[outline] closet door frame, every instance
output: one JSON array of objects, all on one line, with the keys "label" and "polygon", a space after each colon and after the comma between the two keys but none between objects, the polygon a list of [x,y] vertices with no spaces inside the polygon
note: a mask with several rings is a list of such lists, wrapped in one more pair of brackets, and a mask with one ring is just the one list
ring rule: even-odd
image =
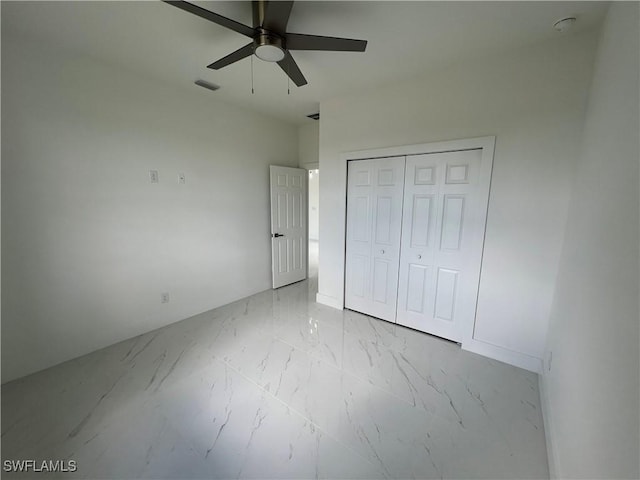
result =
[{"label": "closet door frame", "polygon": [[[474,234],[474,242],[478,241],[482,246],[475,254],[474,260],[479,265],[477,285],[480,285],[482,270],[482,258],[484,250],[484,240],[492,171],[496,137],[492,136],[429,143],[349,152],[341,154],[341,160],[345,167],[345,180],[346,178],[347,162],[353,160],[362,160],[386,157],[392,157],[457,151],[482,149],[482,158],[478,181],[479,185],[478,190],[479,198],[487,199],[483,204],[478,219],[478,225],[482,228],[477,228]],[[467,319],[460,326],[462,337],[462,348],[470,347],[477,342],[474,338],[475,313],[472,318]],[[333,304],[339,308],[344,308],[346,278],[343,277],[342,291],[342,298]],[[346,253],[346,216],[345,214],[344,247]],[[344,273],[346,269],[346,259],[343,255],[342,269]],[[477,291],[474,300],[474,312],[476,311],[478,296]],[[318,298],[319,303],[325,303],[322,298]],[[347,193],[345,187],[345,207]]]}]

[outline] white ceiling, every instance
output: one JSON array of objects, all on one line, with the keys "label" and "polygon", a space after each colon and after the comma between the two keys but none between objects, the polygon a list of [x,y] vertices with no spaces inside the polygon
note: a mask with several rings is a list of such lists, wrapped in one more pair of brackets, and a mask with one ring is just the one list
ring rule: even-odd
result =
[{"label": "white ceiling", "polygon": [[[298,124],[310,122],[305,115],[317,112],[321,101],[347,92],[404,79],[442,65],[474,56],[516,48],[562,35],[551,28],[554,21],[567,16],[576,16],[578,21],[569,35],[598,26],[606,13],[607,2],[516,2],[340,1],[299,1],[293,6],[288,28],[289,32],[364,39],[369,41],[366,53],[292,51],[292,54],[310,84],[299,88],[292,83],[287,94],[287,78],[279,67],[253,58],[255,94],[251,95],[251,59],[247,58],[219,71],[208,70],[205,66],[249,42],[246,37],[159,1],[125,2],[2,2],[2,35],[29,37],[95,57],[105,62],[184,88],[199,89],[204,97],[212,96]],[[249,1],[193,1],[202,7],[244,23],[251,25],[251,6]],[[195,79],[204,79],[220,85],[221,89],[214,93],[193,85]]]}]

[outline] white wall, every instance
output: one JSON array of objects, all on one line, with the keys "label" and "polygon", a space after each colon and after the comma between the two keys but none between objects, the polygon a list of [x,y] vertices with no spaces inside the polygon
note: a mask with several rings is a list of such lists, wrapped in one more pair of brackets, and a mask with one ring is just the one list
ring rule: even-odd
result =
[{"label": "white wall", "polygon": [[[303,125],[298,128],[298,147],[299,167],[309,169],[317,169],[319,160],[319,121],[313,121],[313,123],[308,123]],[[308,214],[309,228],[309,240],[319,240],[319,176],[309,177],[308,188],[308,202],[309,210]]]},{"label": "white wall", "polygon": [[552,468],[558,478],[640,478],[639,453],[640,381],[638,285],[639,243],[639,97],[639,19],[637,2],[612,4],[602,31],[589,98],[581,155],[572,196],[549,329],[548,350],[552,355],[551,370],[542,377],[544,413]]},{"label": "white wall", "polygon": [[[195,86],[192,91],[175,89],[102,64],[42,46],[2,37],[2,378],[4,382],[271,287],[270,266],[268,164],[297,165],[297,128],[217,101],[214,94]],[[149,169],[159,170],[160,184],[150,184]],[[170,303],[160,304],[161,291],[170,293]],[[178,184],[178,172],[186,174],[186,185]]]},{"label": "white wall", "polygon": [[319,241],[319,173],[318,169],[314,169],[311,176],[309,177],[308,186],[308,197],[309,213],[308,217],[309,227],[309,240]]},{"label": "white wall", "polygon": [[322,237],[322,252],[319,269],[319,300],[334,305],[343,305],[346,166],[340,160],[340,152],[493,135],[497,137],[475,334],[474,338],[485,345],[487,354],[535,370],[541,366],[549,315],[567,211],[572,174],[576,160],[584,115],[584,108],[595,50],[596,32],[561,37],[556,40],[486,58],[460,63],[403,83],[394,84],[323,102],[320,130],[320,229]]},{"label": "white wall", "polygon": [[298,128],[298,146],[299,166],[303,168],[316,168],[319,161],[319,121],[313,121],[313,123],[308,123],[303,125]]}]

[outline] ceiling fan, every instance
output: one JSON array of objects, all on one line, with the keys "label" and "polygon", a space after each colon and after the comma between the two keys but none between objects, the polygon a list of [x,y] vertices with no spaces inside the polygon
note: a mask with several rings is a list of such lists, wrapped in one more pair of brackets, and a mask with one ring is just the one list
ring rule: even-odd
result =
[{"label": "ceiling fan", "polygon": [[359,52],[364,52],[368,41],[351,39],[291,33],[286,31],[293,1],[274,0],[270,1],[262,0],[252,0],[253,28],[185,1],[178,1],[162,0],[169,4],[253,39],[248,44],[207,66],[209,68],[217,70],[250,56],[254,54],[262,60],[269,62],[276,62],[281,68],[298,87],[305,85],[307,81],[290,53],[291,50],[340,51]]}]

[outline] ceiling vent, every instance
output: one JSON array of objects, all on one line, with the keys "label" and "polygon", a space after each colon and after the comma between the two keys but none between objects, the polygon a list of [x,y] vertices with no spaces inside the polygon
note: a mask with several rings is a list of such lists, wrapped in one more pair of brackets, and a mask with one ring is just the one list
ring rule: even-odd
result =
[{"label": "ceiling vent", "polygon": [[314,120],[319,120],[320,116],[320,114],[319,113],[316,113],[312,114],[307,116],[307,117]]},{"label": "ceiling vent", "polygon": [[197,85],[212,91],[216,91],[216,90],[220,89],[220,86],[206,81],[204,80],[199,79],[194,82]]}]

